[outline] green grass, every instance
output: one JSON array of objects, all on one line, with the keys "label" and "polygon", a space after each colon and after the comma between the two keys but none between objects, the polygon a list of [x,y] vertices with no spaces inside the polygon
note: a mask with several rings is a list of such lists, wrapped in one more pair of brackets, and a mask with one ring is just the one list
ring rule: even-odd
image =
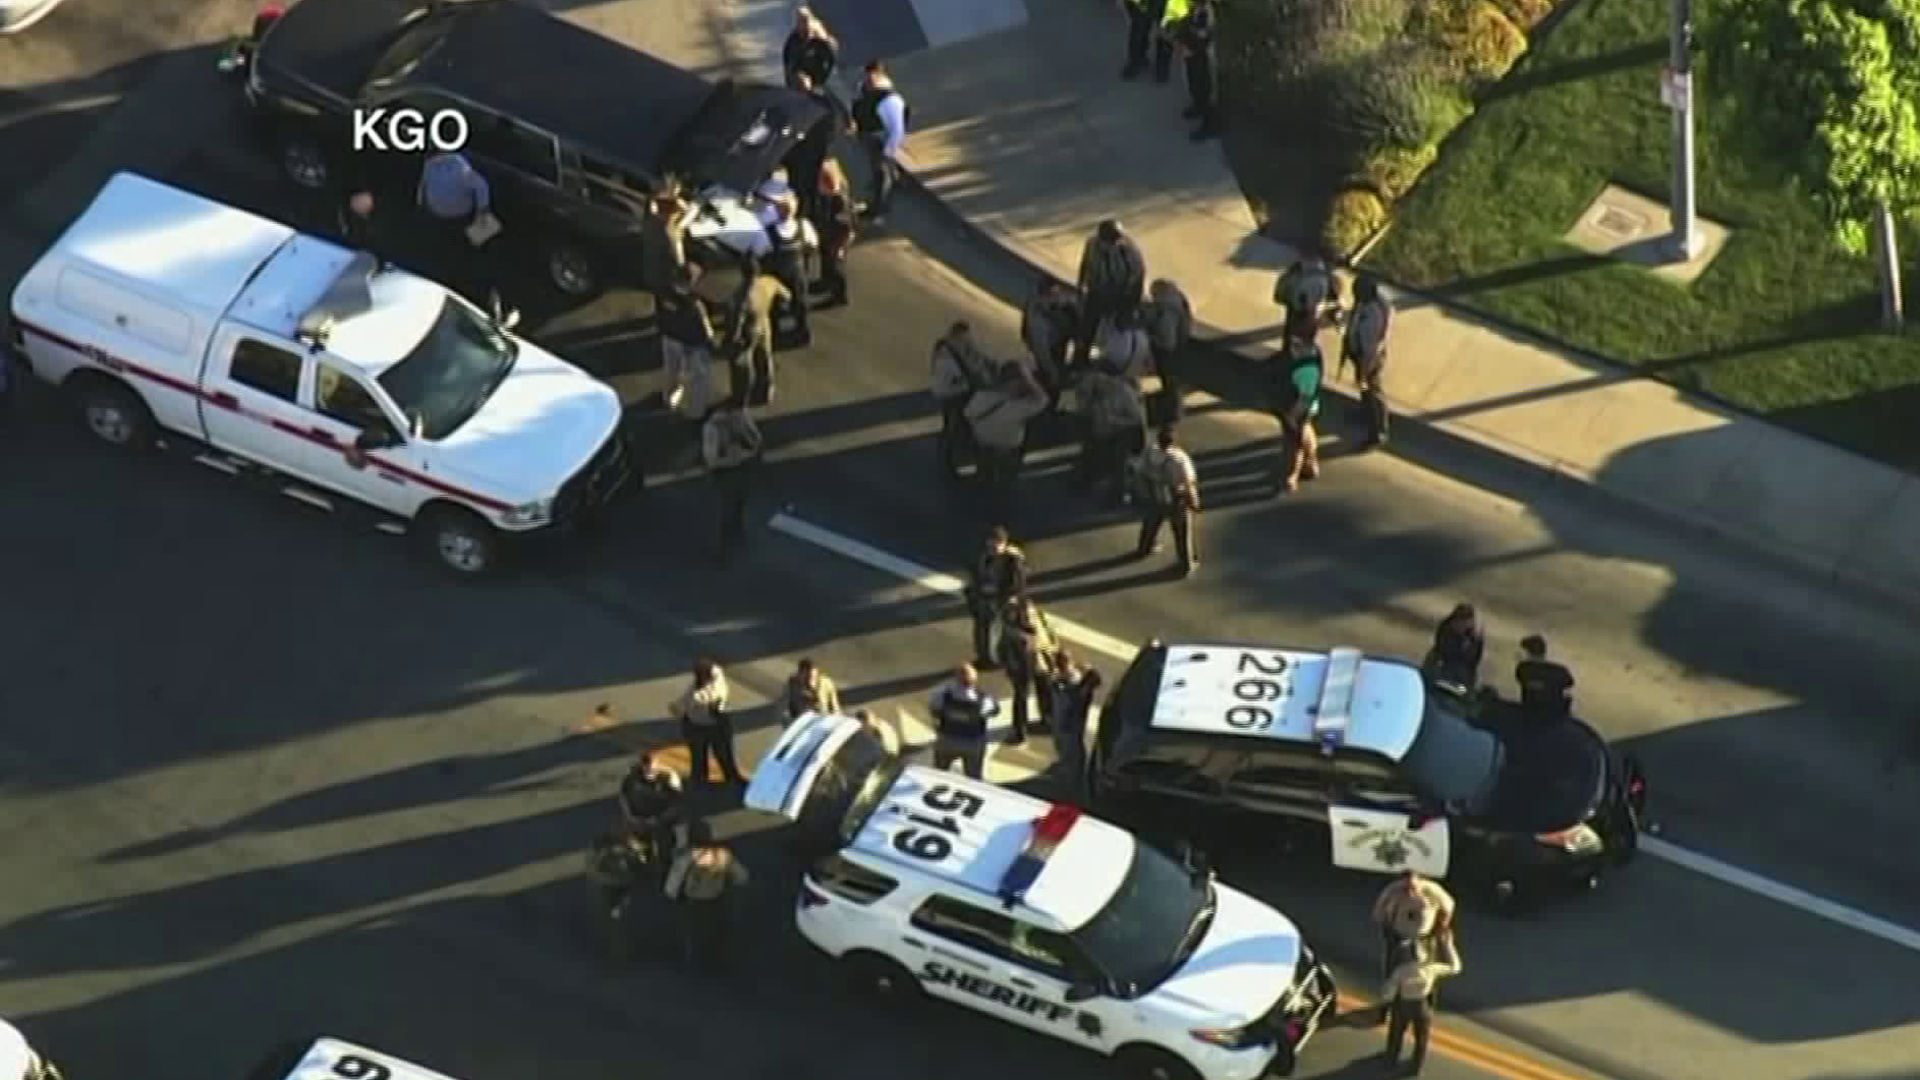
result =
[{"label": "green grass", "polygon": [[[1873,261],[1844,255],[1833,246],[1810,201],[1780,166],[1748,152],[1707,89],[1714,73],[1702,64],[1694,77],[1702,93],[1697,132],[1700,213],[1734,228],[1731,239],[1702,276],[1684,289],[1639,268],[1591,257],[1561,239],[1609,181],[1663,200],[1670,189],[1671,119],[1657,97],[1670,0],[1578,0],[1444,147],[1441,161],[1396,208],[1395,224],[1366,261],[1391,279],[1428,290],[1831,441],[1920,472],[1920,339],[1877,333],[1879,303]],[[1920,235],[1903,235],[1909,313],[1920,321]]]}]

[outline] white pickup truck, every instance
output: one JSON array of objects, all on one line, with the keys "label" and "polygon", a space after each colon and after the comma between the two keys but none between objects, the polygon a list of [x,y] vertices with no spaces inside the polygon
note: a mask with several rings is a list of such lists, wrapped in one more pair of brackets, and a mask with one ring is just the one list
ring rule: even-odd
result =
[{"label": "white pickup truck", "polygon": [[495,569],[506,539],[550,531],[597,510],[638,475],[622,429],[621,401],[607,384],[524,340],[439,285],[253,214],[129,173],[120,173],[22,280],[12,298],[11,343],[34,374],[70,394],[92,434],[109,445],[136,449],[185,442],[196,460],[226,473],[258,475],[289,497],[325,510],[370,508],[385,531],[421,534],[445,567],[469,577]]}]

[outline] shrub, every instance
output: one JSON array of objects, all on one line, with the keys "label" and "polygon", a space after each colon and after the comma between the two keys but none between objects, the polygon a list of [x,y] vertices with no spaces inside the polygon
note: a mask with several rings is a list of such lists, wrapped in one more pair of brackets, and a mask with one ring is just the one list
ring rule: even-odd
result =
[{"label": "shrub", "polygon": [[1383,227],[1387,220],[1387,209],[1379,196],[1368,190],[1350,189],[1336,196],[1329,208],[1328,216],[1322,231],[1322,243],[1328,251],[1343,259],[1351,256]]},{"label": "shrub", "polygon": [[1401,43],[1327,73],[1320,94],[1321,115],[1329,130],[1364,150],[1386,147],[1417,148],[1435,144],[1472,111],[1459,80],[1444,58],[1429,48]]},{"label": "shrub", "polygon": [[1355,174],[1348,179],[1350,184],[1370,190],[1387,203],[1396,202],[1410,190],[1423,172],[1432,165],[1438,155],[1438,145],[1428,145],[1415,149],[1396,147],[1377,148],[1368,154]]},{"label": "shrub", "polygon": [[1530,31],[1540,24],[1558,5],[1559,0],[1493,0],[1496,5],[1516,27],[1523,31]]},{"label": "shrub", "polygon": [[1527,49],[1526,35],[1490,0],[1470,0],[1470,2],[1449,4],[1442,20],[1435,28],[1435,40],[1448,51],[1467,77],[1478,82],[1491,82],[1503,77]]}]

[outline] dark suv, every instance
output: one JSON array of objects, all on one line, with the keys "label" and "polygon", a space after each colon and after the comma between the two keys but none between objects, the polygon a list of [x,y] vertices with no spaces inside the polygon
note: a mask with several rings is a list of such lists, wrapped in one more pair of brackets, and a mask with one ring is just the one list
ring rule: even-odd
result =
[{"label": "dark suv", "polygon": [[[785,88],[707,79],[557,18],[521,0],[302,0],[277,16],[260,20],[247,55],[246,92],[286,174],[304,189],[320,190],[349,182],[340,173],[412,203],[427,147],[406,131],[384,149],[354,149],[354,117],[432,117],[451,110],[465,119],[469,156],[488,178],[509,247],[540,262],[553,285],[571,296],[593,294],[621,270],[638,271],[641,228],[648,197],[674,182],[691,191],[752,192],[825,112],[811,97]],[[382,136],[394,130],[383,122],[371,126]]]},{"label": "dark suv", "polygon": [[1103,706],[1089,770],[1096,804],[1111,812],[1141,811],[1142,819],[1190,818],[1194,811],[1266,819],[1256,834],[1325,842],[1334,865],[1384,874],[1408,868],[1469,885],[1500,906],[1516,906],[1554,884],[1596,885],[1605,866],[1628,860],[1636,850],[1646,802],[1646,781],[1635,759],[1616,754],[1593,728],[1575,718],[1537,719],[1490,695],[1468,701],[1429,687],[1416,666],[1346,648],[1314,651],[1247,645],[1152,643],[1142,648]]}]

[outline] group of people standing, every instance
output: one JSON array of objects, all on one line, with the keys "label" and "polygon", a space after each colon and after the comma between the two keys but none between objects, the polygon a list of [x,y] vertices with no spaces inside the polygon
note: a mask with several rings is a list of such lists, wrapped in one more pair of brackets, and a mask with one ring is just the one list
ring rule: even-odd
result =
[{"label": "group of people standing", "polygon": [[1217,15],[1214,0],[1123,0],[1128,17],[1127,59],[1120,78],[1135,79],[1151,67],[1158,83],[1170,82],[1174,55],[1182,58],[1189,100],[1182,117],[1199,122],[1190,138],[1197,143],[1217,138],[1220,132],[1218,112],[1218,70],[1216,53]]},{"label": "group of people standing", "polygon": [[1352,311],[1341,306],[1338,282],[1325,260],[1311,256],[1294,262],[1276,281],[1272,301],[1284,310],[1281,346],[1267,359],[1265,376],[1270,407],[1282,426],[1283,442],[1274,488],[1287,494],[1297,490],[1301,482],[1316,479],[1320,472],[1318,421],[1325,378],[1325,359],[1317,338],[1328,326],[1344,326],[1340,360],[1355,372],[1368,431],[1365,442],[1367,449],[1386,444],[1390,417],[1384,394],[1383,381],[1392,308],[1373,279],[1364,275],[1355,281]]}]

